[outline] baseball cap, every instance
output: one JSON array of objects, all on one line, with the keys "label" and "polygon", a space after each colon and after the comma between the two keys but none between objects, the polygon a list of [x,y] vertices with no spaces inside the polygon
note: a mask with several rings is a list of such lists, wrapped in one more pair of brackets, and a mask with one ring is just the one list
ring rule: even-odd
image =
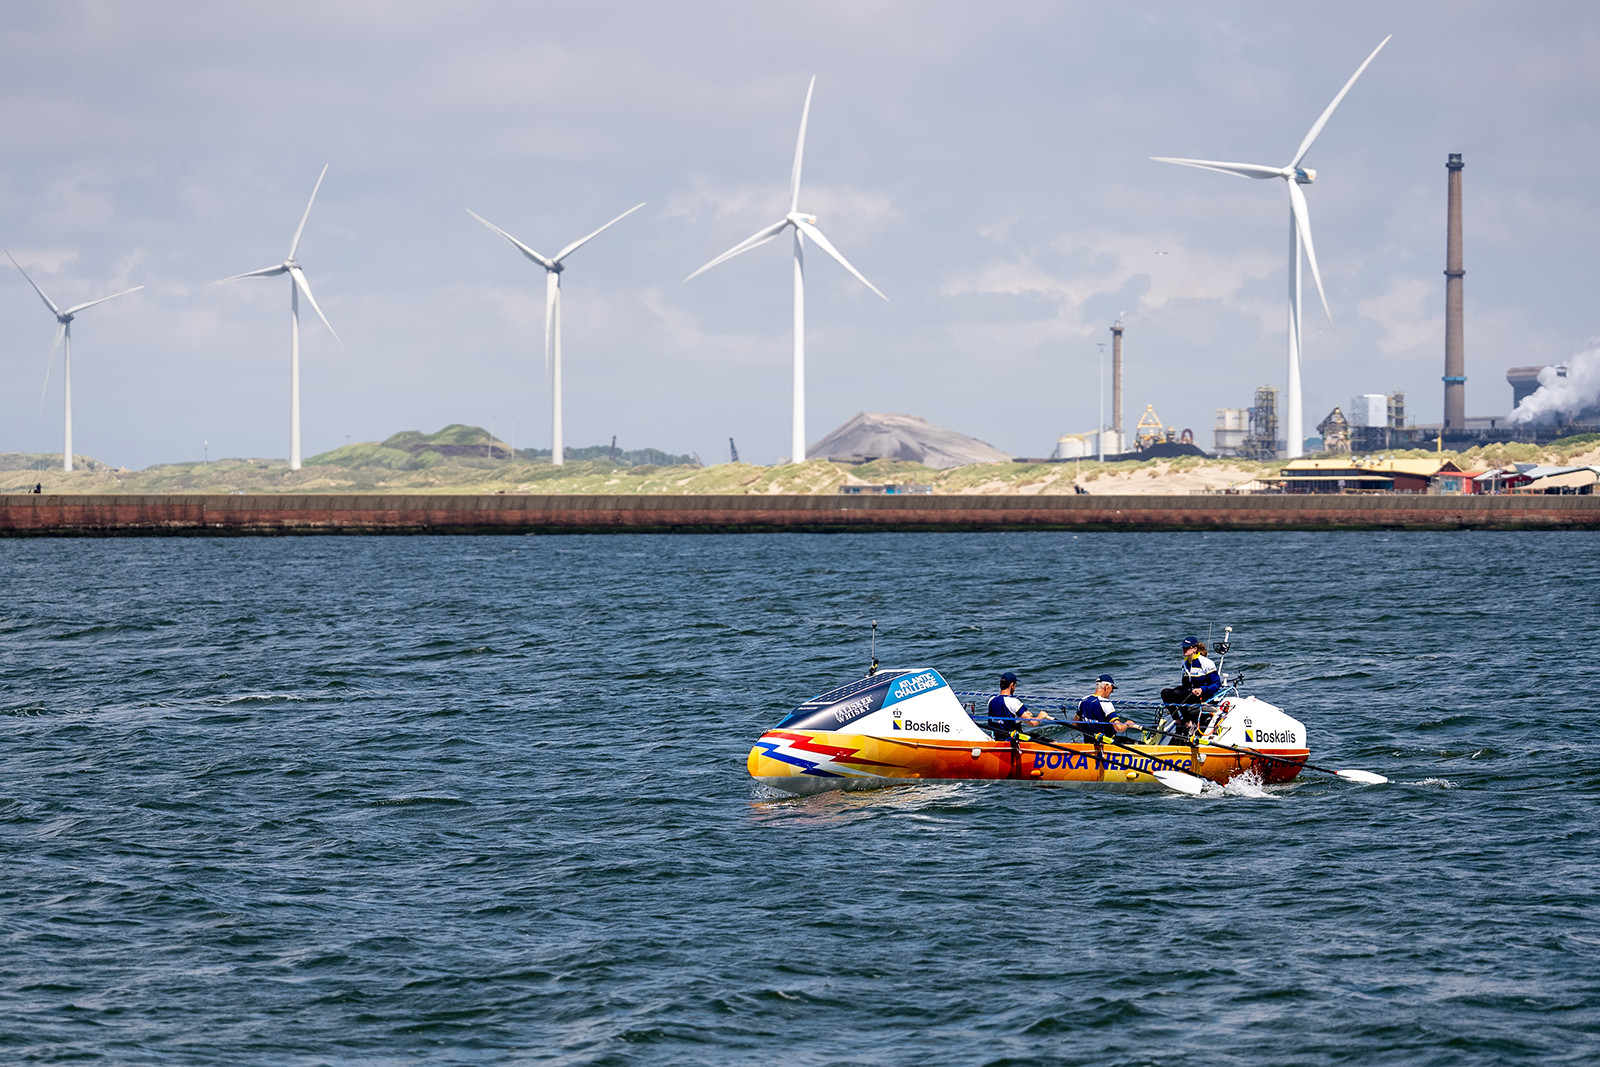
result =
[{"label": "baseball cap", "polygon": [[1000,681],[1003,683],[1016,683],[1018,679],[1017,675],[1009,670],[1000,675]]},{"label": "baseball cap", "polygon": [[1113,678],[1110,674],[1102,674],[1097,677],[1097,682],[1101,682],[1111,684],[1113,688],[1117,688]]},{"label": "baseball cap", "polygon": [[1198,647],[1199,642],[1198,638],[1194,636],[1187,636],[1182,641],[1182,648]]}]

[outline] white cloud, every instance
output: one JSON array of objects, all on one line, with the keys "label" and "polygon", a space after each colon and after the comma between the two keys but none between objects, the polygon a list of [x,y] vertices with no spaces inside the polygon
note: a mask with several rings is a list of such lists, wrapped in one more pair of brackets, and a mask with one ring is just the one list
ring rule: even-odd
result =
[{"label": "white cloud", "polygon": [[[1173,303],[1208,302],[1261,319],[1263,330],[1270,330],[1283,317],[1281,306],[1270,309],[1247,293],[1249,286],[1283,269],[1277,259],[1267,252],[1210,253],[1194,251],[1174,236],[1117,232],[1056,237],[1043,252],[1015,251],[1009,259],[992,261],[976,269],[954,274],[941,287],[946,296],[973,294],[1039,297],[1056,309],[1053,317],[1058,334],[1088,335],[1105,329],[1104,314],[1088,314],[1087,307],[1094,298],[1120,295],[1132,283],[1144,283],[1142,292],[1127,295],[1131,302],[1117,312],[1122,317],[1158,317]],[[997,226],[990,233],[1004,232]]]},{"label": "white cloud", "polygon": [[1387,291],[1357,303],[1358,315],[1375,321],[1383,327],[1383,335],[1379,342],[1380,350],[1387,355],[1400,355],[1427,346],[1437,349],[1443,334],[1444,324],[1442,314],[1431,314],[1440,306],[1442,291],[1438,284],[1416,278],[1402,278],[1392,281]]}]

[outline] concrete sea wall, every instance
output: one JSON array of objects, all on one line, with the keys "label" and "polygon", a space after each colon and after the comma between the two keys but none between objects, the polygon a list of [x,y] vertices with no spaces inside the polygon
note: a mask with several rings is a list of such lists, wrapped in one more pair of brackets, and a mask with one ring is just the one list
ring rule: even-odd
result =
[{"label": "concrete sea wall", "polygon": [[359,495],[42,495],[0,496],[0,536],[364,534],[843,531],[1072,530],[1453,529],[1600,528],[1600,496],[1431,497],[1427,496],[889,496]]}]

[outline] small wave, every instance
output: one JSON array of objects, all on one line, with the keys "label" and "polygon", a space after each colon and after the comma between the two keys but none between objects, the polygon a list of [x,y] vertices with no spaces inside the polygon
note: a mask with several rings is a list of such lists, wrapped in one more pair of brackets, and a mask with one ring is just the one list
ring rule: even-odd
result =
[{"label": "small wave", "polygon": [[414,796],[404,796],[382,799],[371,802],[371,806],[410,806],[436,804],[447,805],[467,804],[468,802],[460,797],[445,795],[418,795]]},{"label": "small wave", "polygon": [[1415,783],[1415,785],[1436,787],[1446,789],[1455,789],[1460,787],[1457,784],[1447,779],[1430,777],[1421,780]]},{"label": "small wave", "polygon": [[218,698],[209,702],[223,706],[238,704],[278,702],[279,701],[302,702],[313,698],[287,693],[247,693]]}]

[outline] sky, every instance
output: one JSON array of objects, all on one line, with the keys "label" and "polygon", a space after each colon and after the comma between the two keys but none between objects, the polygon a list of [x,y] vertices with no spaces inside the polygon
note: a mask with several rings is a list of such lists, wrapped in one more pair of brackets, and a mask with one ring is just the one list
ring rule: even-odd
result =
[{"label": "sky", "polygon": [[[521,448],[550,446],[550,392],[543,365],[543,272],[466,214],[470,208],[547,255],[641,200],[647,205],[572,255],[563,279],[565,443],[653,447],[725,462],[731,436],[748,462],[784,460],[790,443],[791,257],[785,238],[683,281],[696,268],[783,214],[805,86],[816,76],[800,205],[888,302],[812,248],[807,258],[807,435],[814,442],[859,410],[914,413],[1020,456],[1048,456],[1061,433],[1093,431],[1099,416],[1102,343],[1118,316],[1125,324],[1125,425],[1147,407],[1209,447],[1217,407],[1248,407],[1256,386],[1286,384],[1287,199],[1283,185],[1151,162],[1159,154],[1283,165],[1344,81],[1385,34],[1394,36],[1344,101],[1305,161],[1319,176],[1306,192],[1332,323],[1307,283],[1303,369],[1306,431],[1357,393],[1404,391],[1412,421],[1438,422],[1442,408],[1446,155],[1464,154],[1467,415],[1504,415],[1511,407],[1508,367],[1557,362],[1595,346],[1592,251],[1600,234],[1600,6],[1582,3],[1192,3],[887,0],[805,3],[452,2],[106,3],[11,4],[0,30],[0,242],[63,307],[137,284],[145,289],[86,311],[73,325],[74,452],[130,468],[210,456],[287,457],[289,432],[288,279],[207,282],[281,262],[321,167],[330,164],[297,255],[343,345],[302,309],[304,454],[458,422],[482,425]],[[0,451],[60,452],[63,414],[60,356],[45,379],[55,323],[20,274],[0,260]]]}]

